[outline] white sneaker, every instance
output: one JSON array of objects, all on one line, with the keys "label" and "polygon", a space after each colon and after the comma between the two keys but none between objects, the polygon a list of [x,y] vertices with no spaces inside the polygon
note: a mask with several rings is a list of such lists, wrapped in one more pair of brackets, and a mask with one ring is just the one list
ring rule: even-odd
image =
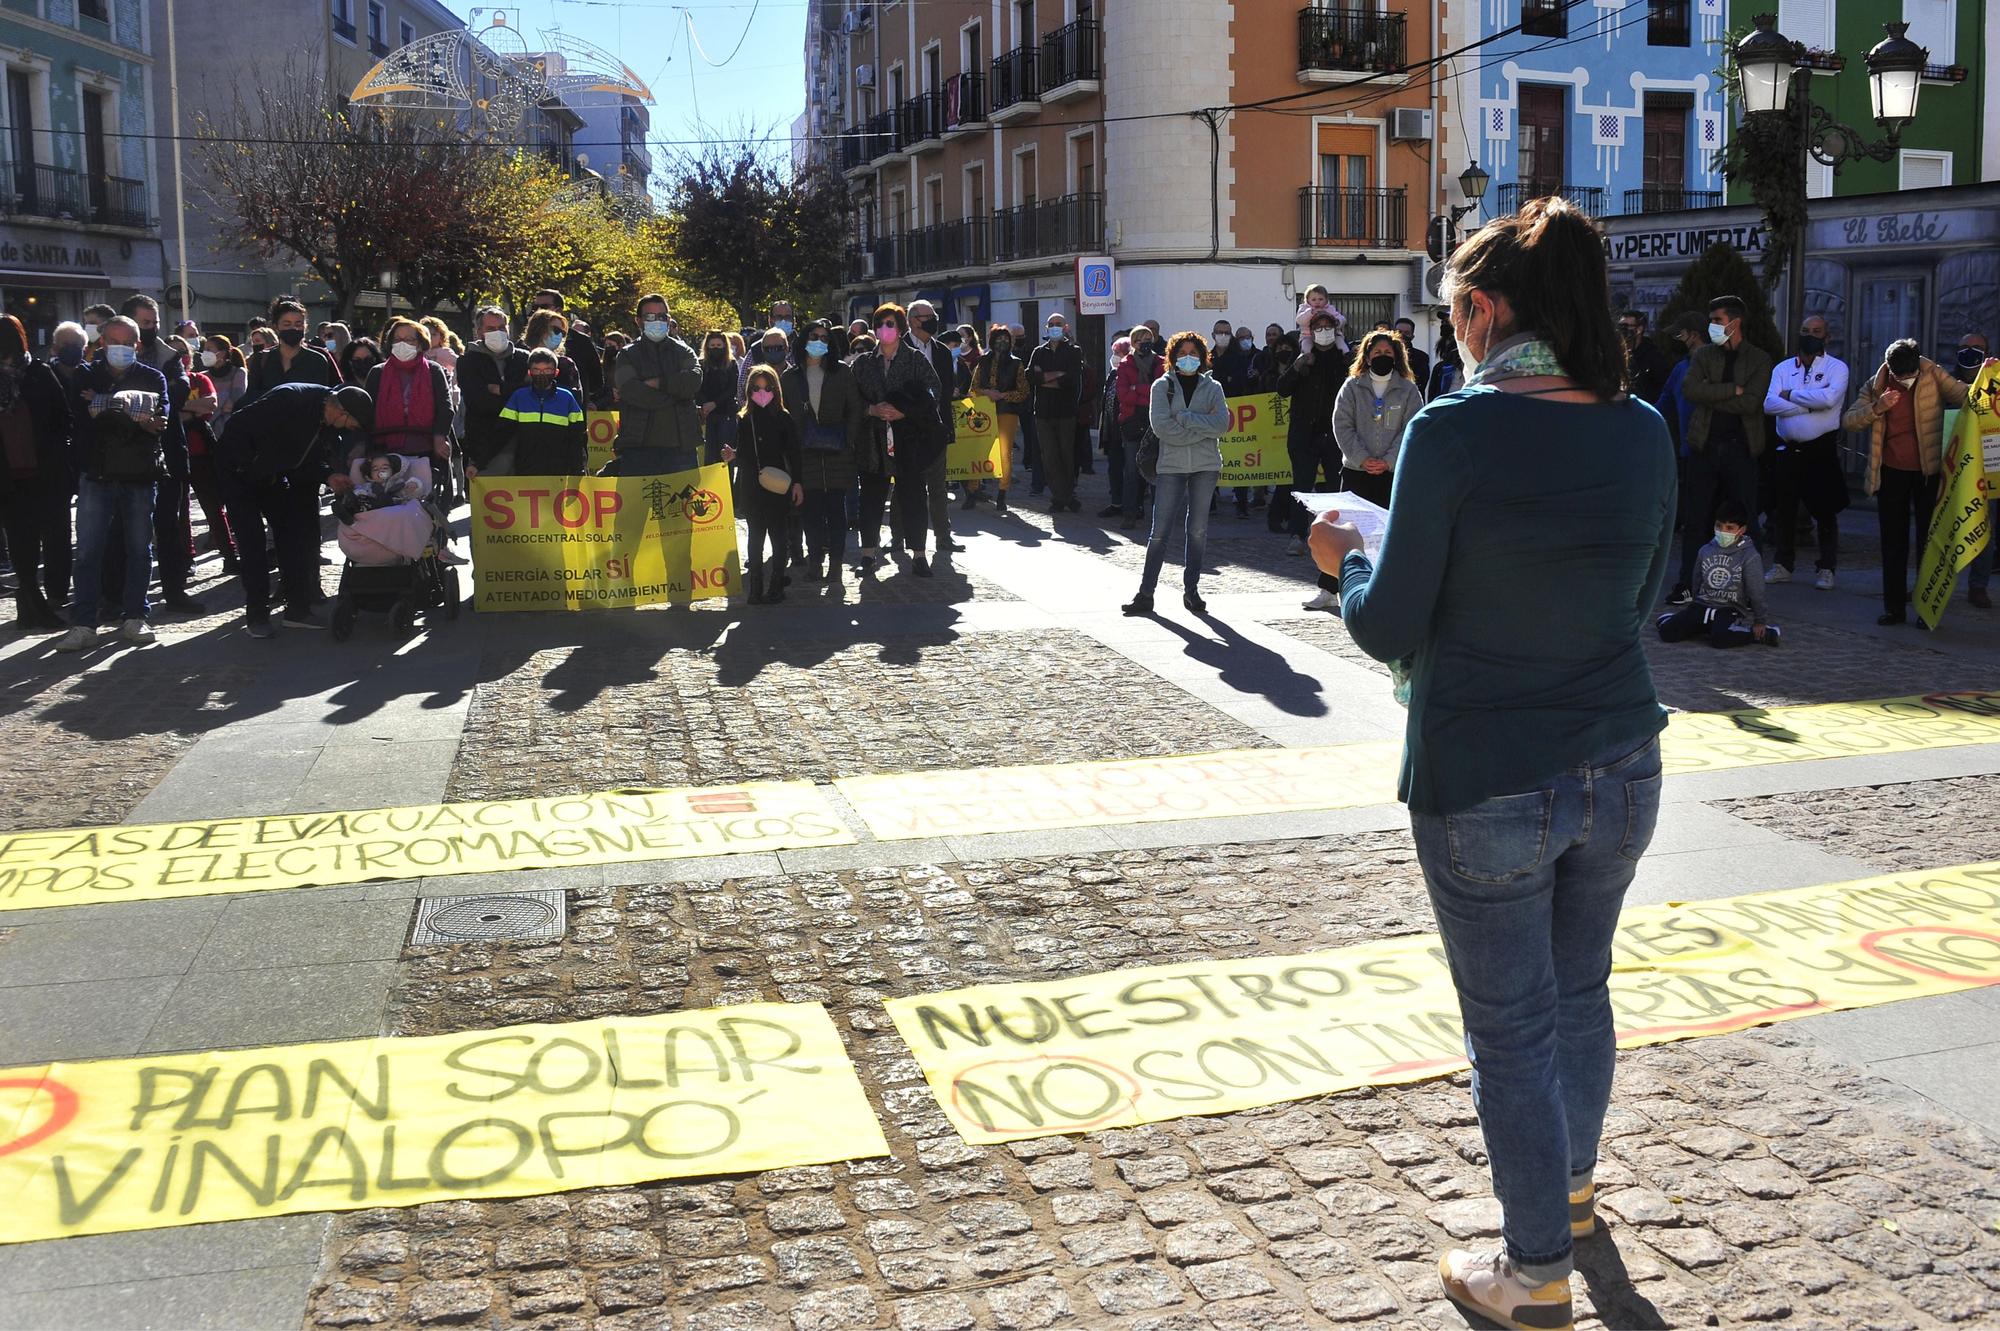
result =
[{"label": "white sneaker", "polygon": [[1534,1286],[1517,1273],[1504,1253],[1477,1253],[1453,1249],[1439,1261],[1440,1276],[1448,1297],[1455,1303],[1505,1327],[1528,1331],[1569,1331],[1573,1324],[1571,1288],[1567,1278]]},{"label": "white sneaker", "polygon": [[55,650],[63,652],[72,652],[82,650],[93,645],[97,637],[97,631],[95,627],[80,625],[74,625],[55,643]]},{"label": "white sneaker", "polygon": [[1835,589],[1835,575],[1833,570],[1827,569],[1820,569],[1815,582],[1816,588],[1823,591]]},{"label": "white sneaker", "polygon": [[155,641],[154,633],[143,619],[128,619],[122,623],[118,635],[122,641],[135,645],[148,645]]},{"label": "white sneaker", "polygon": [[1792,579],[1792,574],[1790,569],[1782,565],[1775,564],[1766,572],[1765,579],[1767,583],[1789,583]]},{"label": "white sneaker", "polygon": [[1303,541],[1295,538],[1290,543],[1287,548],[1287,554],[1293,556],[1298,556],[1302,555],[1307,551]]},{"label": "white sneaker", "polygon": [[1335,608],[1338,604],[1338,597],[1330,590],[1320,589],[1314,597],[1304,603],[1304,608],[1308,610],[1329,610]]}]

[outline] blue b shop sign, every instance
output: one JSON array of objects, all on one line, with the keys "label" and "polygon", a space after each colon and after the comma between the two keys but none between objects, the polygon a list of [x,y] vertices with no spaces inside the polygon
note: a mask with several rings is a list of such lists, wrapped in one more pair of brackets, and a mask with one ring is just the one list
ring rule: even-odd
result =
[{"label": "blue b shop sign", "polygon": [[1080,315],[1112,314],[1116,312],[1117,304],[1114,259],[1102,256],[1086,256],[1078,258],[1076,271],[1078,311]]}]

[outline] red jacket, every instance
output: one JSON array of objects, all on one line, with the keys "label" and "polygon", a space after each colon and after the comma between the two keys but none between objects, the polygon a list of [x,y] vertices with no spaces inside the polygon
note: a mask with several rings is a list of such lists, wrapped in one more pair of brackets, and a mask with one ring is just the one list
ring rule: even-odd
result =
[{"label": "red jacket", "polygon": [[1127,357],[1117,370],[1115,381],[1119,422],[1127,421],[1150,410],[1151,385],[1164,370],[1164,357],[1156,354],[1142,359],[1149,363],[1142,365],[1140,355],[1134,354]]}]

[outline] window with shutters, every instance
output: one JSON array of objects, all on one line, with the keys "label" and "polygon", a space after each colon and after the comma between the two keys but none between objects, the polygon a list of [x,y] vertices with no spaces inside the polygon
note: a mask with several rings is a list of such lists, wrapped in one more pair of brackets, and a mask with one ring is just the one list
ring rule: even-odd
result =
[{"label": "window with shutters", "polygon": [[[1955,63],[1956,0],[1902,0],[1902,17],[1909,25],[1907,37],[1918,45],[1929,49],[1929,65],[1948,66]],[[1988,24],[2000,22],[2000,18],[1988,14]]]},{"label": "window with shutters", "polygon": [[1518,175],[1526,197],[1535,197],[1558,192],[1563,184],[1566,162],[1565,121],[1565,90],[1559,87],[1542,85],[1522,85],[1518,92]]},{"label": "window with shutters", "polygon": [[1644,99],[1642,180],[1647,192],[1665,197],[1682,193],[1686,181],[1691,100],[1685,95],[1648,93]]},{"label": "window with shutters", "polygon": [[1777,31],[1810,50],[1829,51],[1835,49],[1832,0],[1779,0]]}]

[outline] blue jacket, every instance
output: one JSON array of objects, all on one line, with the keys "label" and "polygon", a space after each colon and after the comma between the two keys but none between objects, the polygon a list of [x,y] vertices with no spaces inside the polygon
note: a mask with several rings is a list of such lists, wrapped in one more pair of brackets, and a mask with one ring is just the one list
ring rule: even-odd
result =
[{"label": "blue jacket", "polygon": [[514,448],[514,475],[576,477],[586,470],[588,455],[586,416],[579,401],[569,390],[556,385],[546,395],[525,384],[509,396],[497,418],[502,438]]},{"label": "blue jacket", "polygon": [[1686,400],[1680,391],[1693,359],[1690,355],[1677,361],[1670,371],[1655,406],[1662,416],[1674,430],[1674,436],[1680,457],[1686,457],[1689,451],[1687,441],[1689,426],[1694,406]]}]

